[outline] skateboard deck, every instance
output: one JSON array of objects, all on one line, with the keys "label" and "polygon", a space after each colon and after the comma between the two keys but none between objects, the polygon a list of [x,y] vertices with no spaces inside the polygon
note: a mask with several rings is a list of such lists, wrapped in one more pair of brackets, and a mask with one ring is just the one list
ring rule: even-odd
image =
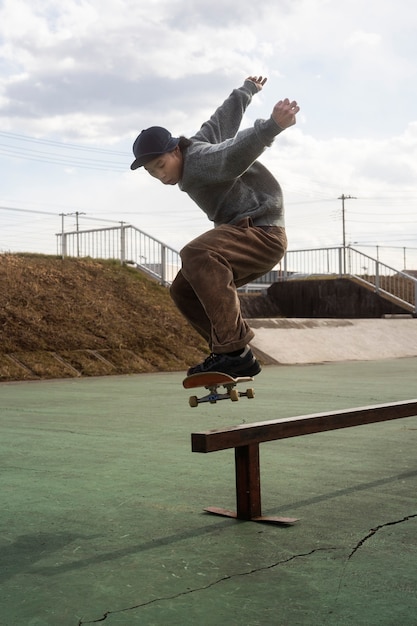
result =
[{"label": "skateboard deck", "polygon": [[[226,399],[233,401],[238,401],[240,397],[254,398],[255,394],[253,389],[249,388],[244,391],[240,391],[235,388],[239,383],[249,382],[254,378],[247,376],[234,378],[226,374],[219,372],[208,372],[206,373],[199,373],[188,376],[183,380],[183,387],[187,389],[201,387],[206,389],[210,392],[202,397],[194,396],[190,396],[188,404],[192,407],[197,407],[199,403],[208,402],[213,404],[218,401]],[[220,386],[224,388],[224,392],[219,391]]]}]

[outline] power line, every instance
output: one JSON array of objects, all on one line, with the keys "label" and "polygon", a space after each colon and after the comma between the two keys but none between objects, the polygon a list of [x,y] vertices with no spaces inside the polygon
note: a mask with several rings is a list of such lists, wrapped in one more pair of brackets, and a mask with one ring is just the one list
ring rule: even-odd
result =
[{"label": "power line", "polygon": [[56,213],[37,210],[24,209],[20,208],[8,207],[0,206],[0,210],[12,211],[21,212],[34,213],[47,215],[51,215],[55,216],[59,214]]},{"label": "power line", "polygon": [[[0,142],[0,155],[43,163],[81,168],[86,169],[122,171],[128,171],[129,156],[127,152],[117,151],[108,149],[35,138],[17,134],[0,131],[0,137],[7,141]],[[27,143],[35,145],[29,148]],[[93,156],[84,156],[85,152]],[[122,157],[122,163],[116,161]],[[38,147],[46,149],[36,149]]]},{"label": "power line", "polygon": [[127,165],[117,164],[113,162],[109,162],[87,159],[68,159],[68,157],[57,155],[39,152],[37,157],[35,151],[20,151],[9,148],[5,150],[0,149],[0,154],[9,157],[49,164],[76,167],[84,169],[92,169],[101,171],[105,170],[122,171],[127,171],[128,169]]},{"label": "power line", "polygon": [[32,143],[36,143],[55,146],[67,149],[71,149],[116,155],[125,157],[128,156],[126,152],[110,150],[106,148],[94,147],[77,144],[56,141],[56,140],[41,139],[15,133],[0,131],[0,136],[7,137],[14,139],[14,138],[22,141],[27,141]]},{"label": "power line", "polygon": [[[35,214],[39,214],[48,215],[58,217],[63,213],[57,213],[38,210],[31,209],[27,209],[12,207],[8,207],[0,206],[0,210],[10,211],[15,212],[21,212]],[[113,220],[105,218],[99,218],[89,217],[82,213],[78,212],[79,214],[83,214],[83,219],[94,221],[114,223],[120,224],[120,220]]]}]

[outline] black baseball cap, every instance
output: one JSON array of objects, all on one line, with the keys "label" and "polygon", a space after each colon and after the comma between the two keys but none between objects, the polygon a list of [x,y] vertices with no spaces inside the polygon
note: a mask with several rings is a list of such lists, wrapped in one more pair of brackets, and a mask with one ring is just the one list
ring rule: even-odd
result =
[{"label": "black baseball cap", "polygon": [[179,138],[173,138],[170,132],[165,128],[157,126],[153,126],[140,132],[133,145],[133,152],[136,160],[131,164],[130,169],[134,170],[142,166],[161,155],[165,153],[173,151],[179,142]]}]

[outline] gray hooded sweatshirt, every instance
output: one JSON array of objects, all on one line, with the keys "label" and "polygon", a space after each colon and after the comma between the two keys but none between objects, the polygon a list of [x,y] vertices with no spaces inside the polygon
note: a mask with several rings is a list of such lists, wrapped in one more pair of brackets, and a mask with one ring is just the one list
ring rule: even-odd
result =
[{"label": "gray hooded sweatshirt", "polygon": [[184,152],[184,164],[182,178],[179,183],[179,188],[190,196],[216,226],[223,224],[234,224],[246,217],[252,218],[256,224],[285,226],[282,191],[278,182],[265,166],[256,160],[282,130],[272,118],[256,120],[253,127],[238,131],[244,113],[258,89],[252,81],[246,80],[241,88],[235,89],[210,118],[191,139],[192,143]]}]

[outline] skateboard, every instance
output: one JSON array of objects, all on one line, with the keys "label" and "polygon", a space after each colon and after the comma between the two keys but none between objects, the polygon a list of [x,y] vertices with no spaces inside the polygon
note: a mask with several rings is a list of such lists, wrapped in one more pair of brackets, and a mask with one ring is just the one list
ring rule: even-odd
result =
[{"label": "skateboard", "polygon": [[[187,389],[199,387],[203,387],[210,392],[202,397],[190,396],[188,404],[192,407],[197,407],[199,403],[208,402],[213,404],[224,399],[229,399],[232,401],[238,401],[240,397],[254,398],[255,394],[253,389],[249,388],[242,392],[234,388],[240,383],[248,382],[254,379],[248,376],[234,378],[226,374],[219,372],[208,372],[204,373],[197,373],[186,377],[183,381],[183,387]],[[224,386],[225,392],[220,392],[219,388]]]}]

